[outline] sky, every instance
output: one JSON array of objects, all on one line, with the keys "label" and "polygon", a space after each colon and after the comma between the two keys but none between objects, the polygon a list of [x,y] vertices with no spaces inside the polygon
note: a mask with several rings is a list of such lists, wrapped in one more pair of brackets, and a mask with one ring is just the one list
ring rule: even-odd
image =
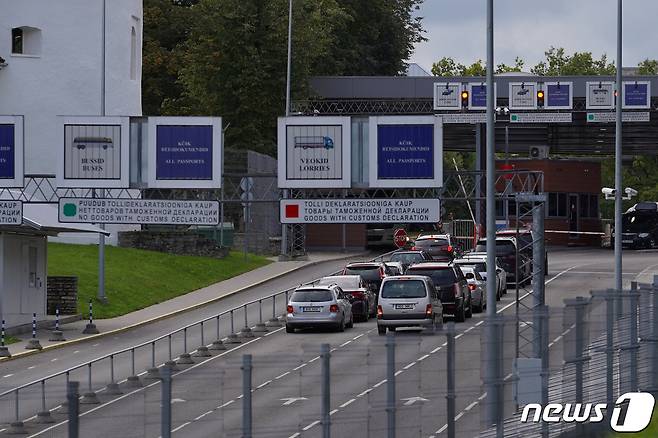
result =
[{"label": "sky", "polygon": [[[617,0],[494,0],[494,63],[512,65],[517,55],[525,60],[526,72],[544,57],[544,53],[550,46],[563,47],[570,54],[576,51],[592,52],[597,59],[605,52],[608,56],[608,60],[614,63],[616,56],[616,44]],[[425,0],[418,14],[423,17],[423,23],[428,41],[417,44],[411,59],[429,72],[433,63],[446,55],[464,64],[469,64],[478,59],[486,60],[486,0]],[[658,59],[658,26],[655,21],[658,16],[658,0],[625,0],[624,4],[623,21],[623,66],[635,66],[645,58]]]}]

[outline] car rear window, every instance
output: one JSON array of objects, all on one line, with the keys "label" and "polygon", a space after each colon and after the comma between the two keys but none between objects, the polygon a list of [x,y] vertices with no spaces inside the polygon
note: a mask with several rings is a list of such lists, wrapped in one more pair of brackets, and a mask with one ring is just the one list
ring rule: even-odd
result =
[{"label": "car rear window", "polygon": [[436,287],[439,287],[454,284],[457,280],[456,274],[452,268],[448,267],[441,269],[413,268],[413,267],[407,270],[407,274],[412,275],[420,275],[430,277]]},{"label": "car rear window", "polygon": [[391,261],[404,263],[409,264],[423,260],[422,254],[418,253],[399,253],[391,255]]},{"label": "car rear window", "polygon": [[480,272],[486,271],[486,264],[482,262],[458,262],[460,263],[456,263],[461,267],[466,267],[471,268]]},{"label": "car rear window", "polygon": [[416,241],[414,245],[418,248],[424,249],[431,248],[439,248],[446,247],[450,244],[447,239],[438,238],[436,239],[421,239]]},{"label": "car rear window", "polygon": [[[499,240],[496,243],[496,256],[504,256],[516,253],[515,252],[515,246],[513,242],[506,240],[503,241]],[[481,241],[477,243],[475,251],[478,252],[486,252],[486,242]]]},{"label": "car rear window", "polygon": [[321,279],[318,283],[320,285],[327,285],[336,284],[343,289],[355,289],[359,287],[359,282],[358,278],[351,278],[329,277]]},{"label": "car rear window", "polygon": [[385,282],[382,288],[381,295],[382,298],[422,298],[426,296],[426,288],[424,282],[420,280],[399,280],[397,281],[389,281]]},{"label": "car rear window", "polygon": [[380,281],[381,279],[379,266],[354,266],[352,267],[346,267],[344,274],[347,275],[359,275],[366,281]]},{"label": "car rear window", "polygon": [[291,302],[325,302],[333,300],[333,295],[330,291],[326,290],[300,290],[293,292],[293,293],[290,299]]}]

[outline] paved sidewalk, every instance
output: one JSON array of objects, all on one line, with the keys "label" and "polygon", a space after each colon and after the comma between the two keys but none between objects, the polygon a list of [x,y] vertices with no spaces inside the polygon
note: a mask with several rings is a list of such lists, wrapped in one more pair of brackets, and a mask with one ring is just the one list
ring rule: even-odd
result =
[{"label": "paved sidewalk", "polygon": [[[358,259],[367,256],[368,252],[329,252],[309,254],[307,260],[301,261],[287,261],[283,262],[275,261],[270,264],[226,280],[172,299],[125,315],[109,319],[93,320],[101,334],[95,335],[89,335],[81,334],[89,320],[80,320],[60,325],[66,342],[52,342],[48,341],[52,333],[52,329],[39,329],[36,336],[43,348],[48,349],[92,338],[110,335],[198,308],[253,287],[257,286],[270,280],[281,277],[305,267],[310,266],[323,262],[346,259]],[[17,336],[21,341],[8,346],[10,354],[15,357],[33,353],[37,351],[24,349],[31,336],[31,332]]]}]

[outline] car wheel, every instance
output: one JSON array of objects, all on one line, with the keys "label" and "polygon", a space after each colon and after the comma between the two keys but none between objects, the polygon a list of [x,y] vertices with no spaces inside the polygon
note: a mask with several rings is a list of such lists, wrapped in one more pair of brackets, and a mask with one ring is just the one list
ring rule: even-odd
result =
[{"label": "car wheel", "polygon": [[288,325],[286,325],[286,333],[294,333],[295,331],[295,330],[292,326]]},{"label": "car wheel", "polygon": [[471,318],[473,313],[472,299],[469,299],[469,302],[468,309],[465,313],[466,318]]},{"label": "car wheel", "polygon": [[387,327],[378,325],[377,328],[379,336],[380,335],[385,335],[386,333],[386,328]]},{"label": "car wheel", "polygon": [[433,318],[432,329],[432,333],[435,334],[439,333],[442,330],[444,318],[440,315],[434,314]]},{"label": "car wheel", "polygon": [[338,331],[340,332],[344,332],[345,330],[346,324],[345,319],[343,314],[343,317],[341,321],[338,326]]},{"label": "car wheel", "polygon": [[465,304],[463,301],[462,303],[459,307],[456,313],[455,318],[457,322],[464,322],[465,320]]},{"label": "car wheel", "polygon": [[350,320],[346,325],[347,328],[353,328],[354,324],[354,320],[353,313],[350,318]]}]

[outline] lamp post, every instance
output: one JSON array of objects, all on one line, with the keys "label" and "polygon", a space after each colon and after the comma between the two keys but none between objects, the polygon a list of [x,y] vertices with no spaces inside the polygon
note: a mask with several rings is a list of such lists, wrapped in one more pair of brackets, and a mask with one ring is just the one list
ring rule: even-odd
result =
[{"label": "lamp post", "polygon": [[622,105],[623,101],[622,66],[622,0],[617,0],[617,44],[616,77],[617,96],[616,101],[616,120],[615,143],[615,225],[614,246],[615,268],[615,290],[620,294],[622,289],[622,185]]}]

